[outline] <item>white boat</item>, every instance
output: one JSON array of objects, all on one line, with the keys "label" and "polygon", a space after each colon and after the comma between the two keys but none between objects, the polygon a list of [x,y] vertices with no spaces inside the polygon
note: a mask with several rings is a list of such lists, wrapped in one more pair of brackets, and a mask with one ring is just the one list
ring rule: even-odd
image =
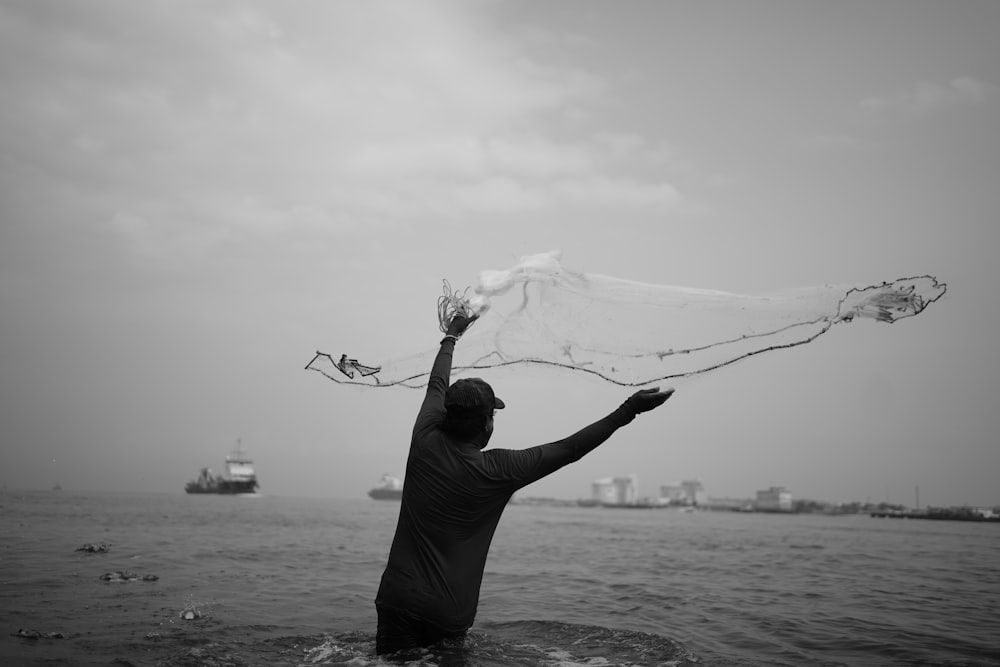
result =
[{"label": "white boat", "polygon": [[387,474],[383,474],[379,484],[367,493],[371,498],[379,500],[401,500],[403,491],[403,479]]}]

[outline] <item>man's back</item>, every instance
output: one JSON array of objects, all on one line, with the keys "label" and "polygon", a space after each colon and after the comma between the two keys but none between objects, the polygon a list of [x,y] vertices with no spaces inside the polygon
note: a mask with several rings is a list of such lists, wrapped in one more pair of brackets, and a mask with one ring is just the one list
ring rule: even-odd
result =
[{"label": "man's back", "polygon": [[458,631],[469,627],[474,620],[484,568],[491,541],[501,515],[516,487],[516,482],[503,471],[509,467],[497,464],[497,459],[510,457],[506,450],[498,450],[485,454],[472,445],[455,442],[437,428],[412,444],[407,465],[401,510],[386,569],[376,603],[395,608],[403,608],[433,620],[445,630]]}]

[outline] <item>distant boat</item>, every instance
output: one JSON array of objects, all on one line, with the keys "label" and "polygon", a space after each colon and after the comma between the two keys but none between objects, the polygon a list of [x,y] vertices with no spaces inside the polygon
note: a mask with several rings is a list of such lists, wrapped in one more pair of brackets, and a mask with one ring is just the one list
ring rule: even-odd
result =
[{"label": "distant boat", "polygon": [[226,475],[214,475],[210,468],[202,468],[198,478],[185,484],[185,492],[191,494],[222,494],[226,495],[247,494],[254,494],[259,486],[253,466],[253,461],[243,454],[240,441],[238,441],[236,450],[225,459]]},{"label": "distant boat", "polygon": [[378,500],[401,500],[403,491],[403,479],[387,474],[383,474],[381,479],[379,485],[371,489],[367,494],[372,498]]}]

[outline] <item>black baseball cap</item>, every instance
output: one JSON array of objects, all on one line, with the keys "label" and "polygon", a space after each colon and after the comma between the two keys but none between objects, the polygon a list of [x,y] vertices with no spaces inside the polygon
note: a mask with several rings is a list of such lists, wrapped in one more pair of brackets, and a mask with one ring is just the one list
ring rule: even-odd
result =
[{"label": "black baseball cap", "polygon": [[484,408],[489,409],[503,409],[506,405],[500,398],[496,397],[491,386],[480,378],[463,378],[454,382],[446,391],[444,403],[446,408],[453,407],[464,409]]}]

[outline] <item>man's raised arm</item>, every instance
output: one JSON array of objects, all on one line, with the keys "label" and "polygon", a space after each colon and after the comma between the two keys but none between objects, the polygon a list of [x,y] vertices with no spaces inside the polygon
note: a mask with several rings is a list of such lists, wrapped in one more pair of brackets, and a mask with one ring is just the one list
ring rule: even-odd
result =
[{"label": "man's raised arm", "polygon": [[450,383],[450,373],[452,364],[454,347],[457,341],[477,317],[468,318],[460,314],[456,314],[449,324],[446,334],[440,343],[440,348],[434,360],[428,382],[426,393],[415,423],[414,433],[427,427],[439,423],[443,418],[445,410],[444,405],[444,399],[445,393]]}]

